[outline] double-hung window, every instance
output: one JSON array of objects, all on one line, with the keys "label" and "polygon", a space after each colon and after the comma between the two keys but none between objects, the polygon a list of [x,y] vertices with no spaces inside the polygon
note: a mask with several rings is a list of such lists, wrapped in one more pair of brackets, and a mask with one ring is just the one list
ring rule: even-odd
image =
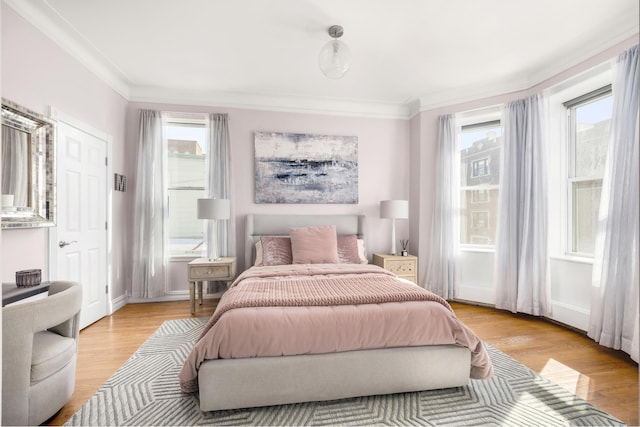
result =
[{"label": "double-hung window", "polygon": [[460,183],[460,245],[465,246],[486,246],[490,247],[495,245],[500,173],[500,164],[502,133],[500,121],[496,120],[463,125],[460,130],[459,137]]},{"label": "double-hung window", "polygon": [[568,149],[567,205],[568,216],[568,242],[567,253],[584,256],[593,256],[594,249],[598,214],[604,169],[608,146],[609,131],[612,112],[612,94],[610,85],[563,103],[567,111]]},{"label": "double-hung window", "polygon": [[206,117],[198,115],[182,114],[178,115],[169,115],[165,120],[164,129],[168,160],[168,190],[169,222],[168,226],[169,240],[168,245],[171,256],[190,255],[201,255],[205,253],[206,247],[203,241],[204,231],[204,221],[197,219],[197,199],[206,197],[205,191],[207,178],[206,165],[208,130],[206,123]]}]

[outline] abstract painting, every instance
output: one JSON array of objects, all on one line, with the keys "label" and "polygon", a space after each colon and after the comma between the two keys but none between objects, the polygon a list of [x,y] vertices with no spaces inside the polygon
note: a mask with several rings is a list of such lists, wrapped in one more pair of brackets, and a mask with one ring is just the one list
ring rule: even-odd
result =
[{"label": "abstract painting", "polygon": [[358,204],[358,136],[337,136],[289,133],[255,132],[255,203],[323,204]]}]

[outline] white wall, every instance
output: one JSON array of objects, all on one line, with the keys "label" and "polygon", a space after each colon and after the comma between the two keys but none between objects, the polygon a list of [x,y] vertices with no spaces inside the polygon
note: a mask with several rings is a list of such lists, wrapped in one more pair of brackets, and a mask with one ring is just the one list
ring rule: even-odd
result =
[{"label": "white wall", "polygon": [[[132,171],[126,169],[124,160],[125,100],[113,90],[8,7],[2,7],[1,46],[1,78],[2,96],[38,113],[48,116],[52,107],[113,137],[113,171],[130,176]],[[0,260],[3,282],[15,282],[15,270],[39,267],[43,273],[43,279],[48,280],[48,228],[30,229],[6,229],[1,232],[3,245]],[[112,282],[114,288],[123,288],[125,263],[123,256],[125,243],[119,237],[128,218],[124,204],[124,193],[115,192],[112,199],[113,215],[112,229],[114,234],[112,263],[113,267]]]}]

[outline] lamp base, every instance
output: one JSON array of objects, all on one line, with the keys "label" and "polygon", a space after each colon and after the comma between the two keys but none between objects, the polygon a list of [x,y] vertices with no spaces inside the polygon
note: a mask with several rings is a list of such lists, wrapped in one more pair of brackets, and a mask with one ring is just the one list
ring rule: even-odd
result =
[{"label": "lamp base", "polygon": [[395,242],[396,238],[395,223],[395,219],[392,219],[392,223],[391,240],[391,249],[390,254],[395,256],[396,255],[397,255],[396,251],[396,247]]}]

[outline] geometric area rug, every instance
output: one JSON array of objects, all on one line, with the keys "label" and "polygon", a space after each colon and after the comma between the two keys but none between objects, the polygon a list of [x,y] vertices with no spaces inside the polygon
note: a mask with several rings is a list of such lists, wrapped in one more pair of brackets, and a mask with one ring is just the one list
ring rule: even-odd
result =
[{"label": "geometric area rug", "polygon": [[258,408],[205,412],[199,410],[197,394],[184,394],[179,390],[178,373],[207,319],[202,317],[166,321],[135,353],[65,424],[72,426],[181,425],[410,425],[447,426],[484,425],[500,426],[625,425],[620,421],[546,379],[493,347],[487,345],[494,367],[494,376],[488,380],[471,380],[467,386],[447,389],[345,399],[325,402],[314,402]]}]

